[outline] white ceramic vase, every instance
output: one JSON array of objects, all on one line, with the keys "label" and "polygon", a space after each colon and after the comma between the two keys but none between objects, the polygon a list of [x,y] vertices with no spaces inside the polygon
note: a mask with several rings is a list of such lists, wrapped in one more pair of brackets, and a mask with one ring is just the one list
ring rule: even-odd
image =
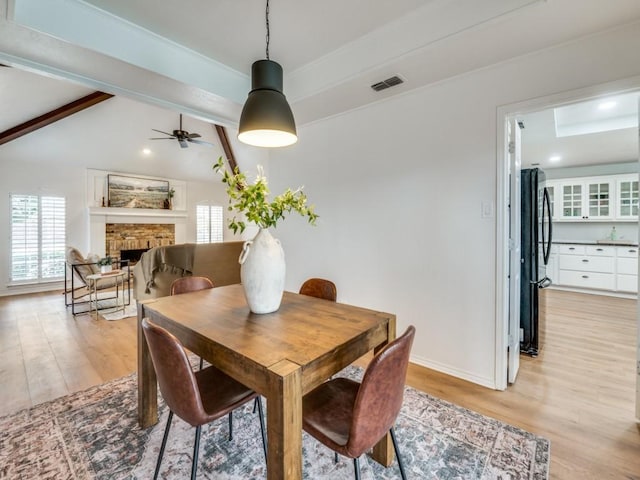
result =
[{"label": "white ceramic vase", "polygon": [[249,307],[252,312],[258,314],[264,314],[277,311],[280,306],[284,289],[286,267],[283,249],[279,241],[273,237],[267,229],[261,229],[252,241],[246,241],[239,259],[241,280]]},{"label": "white ceramic vase", "polygon": [[100,267],[101,273],[108,273],[112,271],[112,265],[101,265]]}]

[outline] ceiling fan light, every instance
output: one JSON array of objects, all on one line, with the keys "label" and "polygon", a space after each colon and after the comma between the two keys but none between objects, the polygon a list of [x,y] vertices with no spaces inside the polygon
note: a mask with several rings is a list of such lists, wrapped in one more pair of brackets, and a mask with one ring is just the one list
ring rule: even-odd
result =
[{"label": "ceiling fan light", "polygon": [[297,141],[297,136],[295,122],[292,111],[282,91],[283,79],[282,67],[276,62],[269,60],[260,60],[253,63],[252,68],[252,89],[242,110],[239,125],[238,139],[244,143],[262,147],[278,147],[291,145]]}]

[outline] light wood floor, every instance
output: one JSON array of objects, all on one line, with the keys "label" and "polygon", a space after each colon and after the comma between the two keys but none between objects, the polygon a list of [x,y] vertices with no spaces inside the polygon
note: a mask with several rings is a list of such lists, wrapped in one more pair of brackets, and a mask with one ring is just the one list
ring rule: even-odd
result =
[{"label": "light wood floor", "polygon": [[[544,347],[539,358],[522,357],[520,373],[515,385],[504,392],[494,391],[414,365],[410,369],[407,383],[431,394],[551,439],[551,479],[640,479],[640,431],[634,419],[635,379],[636,300],[545,290],[547,318]],[[61,294],[42,294],[0,298],[0,415],[8,413],[131,373],[136,369],[136,331],[134,318],[110,322],[85,315],[74,317],[66,310]]]}]

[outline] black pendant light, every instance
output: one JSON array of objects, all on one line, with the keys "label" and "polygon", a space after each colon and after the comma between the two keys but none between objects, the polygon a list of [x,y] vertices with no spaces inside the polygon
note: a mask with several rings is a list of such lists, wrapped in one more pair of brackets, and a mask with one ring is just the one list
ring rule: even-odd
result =
[{"label": "black pendant light", "polygon": [[239,123],[238,139],[247,144],[262,147],[278,147],[291,145],[297,141],[295,121],[291,110],[283,93],[283,71],[281,65],[269,59],[269,42],[270,38],[269,21],[269,0],[266,1],[266,60],[260,60],[253,63],[251,72],[252,88],[244,105]]}]

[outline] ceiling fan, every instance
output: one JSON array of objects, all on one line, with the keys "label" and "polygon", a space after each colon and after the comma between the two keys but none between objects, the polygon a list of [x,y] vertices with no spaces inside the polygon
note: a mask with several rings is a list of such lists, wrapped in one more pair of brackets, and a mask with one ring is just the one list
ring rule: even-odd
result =
[{"label": "ceiling fan", "polygon": [[159,140],[164,139],[177,140],[182,148],[188,148],[188,142],[200,144],[205,145],[213,146],[215,144],[212,143],[196,139],[202,137],[197,133],[190,133],[182,129],[182,114],[180,114],[180,126],[178,130],[173,130],[173,133],[169,133],[155,129],[152,130],[169,136],[167,137],[163,137],[149,138],[152,140]]}]

